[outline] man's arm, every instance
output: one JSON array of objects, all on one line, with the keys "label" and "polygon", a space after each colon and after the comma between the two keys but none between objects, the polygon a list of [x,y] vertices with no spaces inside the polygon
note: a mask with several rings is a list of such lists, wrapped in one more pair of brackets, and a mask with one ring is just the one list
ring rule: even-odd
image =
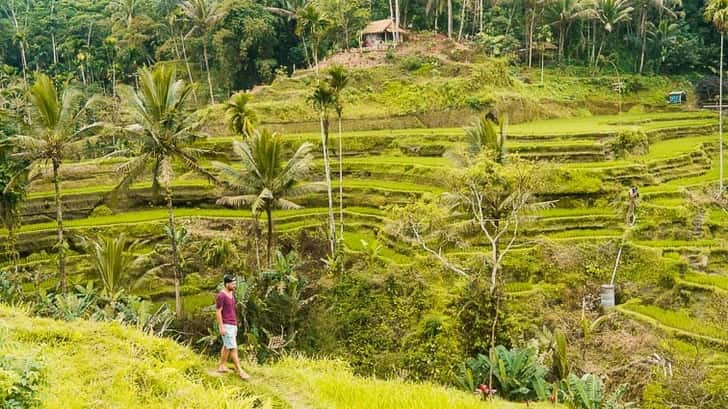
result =
[{"label": "man's arm", "polygon": [[225,330],[222,317],[222,307],[220,306],[216,306],[216,314],[215,312],[217,323],[218,323],[219,331],[220,335],[223,336],[225,335]]}]

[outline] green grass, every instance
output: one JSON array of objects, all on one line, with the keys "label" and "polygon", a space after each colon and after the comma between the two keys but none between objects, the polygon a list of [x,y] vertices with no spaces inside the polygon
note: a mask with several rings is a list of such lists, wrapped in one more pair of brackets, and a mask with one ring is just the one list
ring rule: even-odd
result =
[{"label": "green grass", "polygon": [[169,339],[145,336],[138,331],[115,324],[78,321],[69,323],[29,317],[20,311],[0,306],[0,356],[36,360],[41,363],[45,381],[38,393],[43,407],[48,409],[115,408],[222,408],[226,407],[253,408],[253,402],[240,383],[232,379],[212,379],[207,373],[212,363]]},{"label": "green grass", "polygon": [[713,287],[717,288],[721,290],[728,291],[728,276],[711,274],[711,275],[695,272],[690,272],[685,274],[684,280],[690,283],[694,283],[703,286]]},{"label": "green grass", "polygon": [[694,317],[684,311],[676,311],[666,310],[653,305],[645,305],[637,303],[627,303],[620,307],[643,315],[653,319],[666,326],[671,328],[698,335],[715,339],[728,341],[728,330],[698,320]]},{"label": "green grass", "polygon": [[[271,366],[244,364],[253,377],[246,384],[231,375],[221,376],[214,374],[215,363],[168,339],[144,335],[140,331],[117,324],[85,321],[63,322],[28,316],[24,311],[0,305],[0,357],[37,360],[41,364],[44,381],[37,393],[43,408],[77,409],[93,407],[104,408],[199,409],[212,408],[273,408],[310,409],[315,408],[346,409],[442,409],[525,409],[527,405],[496,400],[488,403],[480,401],[470,393],[430,384],[356,377],[345,364],[339,361],[286,357]],[[530,404],[530,409],[563,408],[544,404]]]},{"label": "green grass", "polygon": [[[159,208],[155,209],[120,213],[114,215],[64,221],[64,228],[75,229],[102,226],[146,223],[155,222],[166,222],[168,215],[167,208]],[[247,209],[223,209],[219,208],[211,209],[177,208],[174,211],[176,218],[192,218],[196,217],[215,218],[252,218],[251,211]],[[273,213],[276,221],[283,221],[287,219],[326,214],[327,209],[321,208],[305,208],[294,210],[277,210]],[[53,230],[57,227],[55,222],[40,223],[24,225],[17,232],[24,233],[38,231]],[[384,213],[378,209],[362,207],[349,207],[344,211],[355,215],[380,216]],[[0,234],[7,234],[7,230],[0,228]],[[264,214],[261,219],[265,219]]]},{"label": "green grass", "polygon": [[[596,116],[590,116],[542,120],[509,126],[509,134],[516,136],[541,135],[607,134],[622,129],[629,129],[640,128],[648,130],[664,129],[682,125],[686,126],[709,125],[715,122],[716,115],[703,112],[672,112],[666,113],[631,114]],[[669,122],[664,119],[671,119]]]},{"label": "green grass", "polygon": [[[309,407],[359,409],[471,409],[517,409],[526,408],[525,404],[512,403],[497,400],[490,402],[480,401],[470,393],[429,384],[411,383],[394,380],[387,381],[370,378],[361,378],[354,376],[346,365],[339,361],[315,361],[290,358],[285,358],[272,366],[259,369],[264,377],[275,383],[283,383],[291,385],[290,393],[300,397],[302,407]],[[543,403],[530,404],[530,409],[562,408]]]}]

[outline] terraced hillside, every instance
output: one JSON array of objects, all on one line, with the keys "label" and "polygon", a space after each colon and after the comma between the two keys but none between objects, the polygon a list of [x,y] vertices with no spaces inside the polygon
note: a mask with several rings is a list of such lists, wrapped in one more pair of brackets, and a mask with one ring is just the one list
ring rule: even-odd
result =
[{"label": "terraced hillside", "polygon": [[[620,199],[628,186],[638,185],[642,193],[638,222],[629,239],[629,245],[654,251],[663,257],[675,257],[689,261],[702,256],[704,267],[690,263],[690,272],[680,278],[682,284],[723,292],[728,286],[722,282],[727,249],[724,237],[728,215],[718,210],[709,211],[701,222],[707,228],[694,234],[676,238],[661,220],[667,214],[683,220],[691,204],[685,189],[713,184],[717,176],[715,116],[704,112],[673,112],[551,120],[513,125],[508,128],[508,151],[513,155],[544,163],[558,175],[540,195],[556,201],[556,207],[540,212],[537,222],[528,227],[518,246],[527,249],[543,239],[561,242],[609,242],[619,239],[625,231],[624,220],[612,203]],[[421,195],[442,193],[444,170],[453,165],[443,154],[463,143],[463,129],[419,129],[344,132],[344,186],[347,226],[347,246],[350,251],[361,251],[361,239],[389,244],[380,256],[398,264],[406,263],[413,251],[384,234],[382,228],[387,218],[384,207],[397,203],[405,203]],[[124,159],[69,162],[63,168],[64,205],[73,242],[77,244],[80,237],[98,231],[128,231],[135,237],[153,242],[162,238],[161,224],[166,218],[166,212],[152,194],[150,184],[135,184],[122,200],[111,200],[107,197],[118,177],[118,166]],[[53,194],[48,174],[33,183],[28,203],[23,210],[24,223],[19,232],[19,245],[27,269],[49,264],[54,241]],[[214,204],[222,190],[197,176],[183,175],[174,184],[177,215],[189,225],[222,220],[250,220],[250,211],[220,208]],[[325,221],[325,199],[319,193],[293,199],[305,206],[304,210],[276,211],[276,231],[288,233],[318,227]],[[615,159],[610,150],[610,142],[622,130],[642,130],[650,136],[650,150],[646,155]],[[232,137],[211,137],[198,142],[198,146],[209,151],[209,158],[230,157]],[[318,134],[291,134],[285,136],[291,148],[303,142],[320,143]],[[79,252],[72,261],[78,264],[76,281],[82,282],[89,267]],[[100,214],[93,210],[109,203],[114,214]],[[630,309],[633,317],[647,316],[638,310]],[[480,251],[474,242],[470,254]]]},{"label": "terraced hillside", "polygon": [[[547,300],[568,289],[567,279],[586,287],[608,282],[619,246],[625,249],[623,264],[617,270],[618,305],[614,311],[625,324],[648,329],[671,347],[684,351],[688,344],[701,344],[709,366],[722,371],[728,364],[728,336],[721,318],[703,308],[728,294],[728,212],[695,196],[715,184],[718,177],[716,115],[695,110],[545,120],[508,125],[507,153],[541,165],[548,177],[537,196],[553,202],[555,206],[539,211],[522,232],[504,263],[509,308],[518,310],[528,298]],[[447,153],[464,146],[464,131],[460,128],[417,128],[376,130],[346,130],[343,134],[344,243],[347,254],[376,258],[381,264],[407,270],[427,262],[427,255],[390,234],[385,227],[390,221],[390,206],[441,194],[446,191],[448,170],[455,166]],[[135,250],[145,271],[155,266],[165,246],[166,206],[149,182],[136,183],[124,194],[111,195],[126,158],[68,161],[61,166],[66,233],[69,237],[69,269],[72,283],[81,284],[94,277],[91,263],[84,249],[84,239],[100,233],[112,235],[123,233],[145,242]],[[56,286],[54,196],[49,169],[33,181],[17,235],[17,246],[22,256],[19,270],[13,274],[27,292]],[[230,209],[215,204],[225,189],[184,170],[182,164],[174,164],[179,176],[173,183],[176,216],[195,240],[249,233],[253,219],[249,209]],[[326,196],[318,191],[291,198],[305,209],[273,211],[275,230],[281,243],[305,243],[310,234],[322,231],[327,221]],[[182,291],[184,308],[189,315],[204,314],[212,299],[221,271],[193,261],[186,268]],[[157,304],[174,303],[174,290],[169,273],[153,268],[153,273],[134,276],[133,292]],[[231,153],[234,137],[221,135],[197,140],[196,147],[206,152],[200,161],[209,170],[214,159],[239,164]],[[643,154],[618,156],[613,142],[624,132],[642,132],[649,138],[649,151]],[[446,249],[446,255],[457,260],[479,259],[488,251],[486,242],[471,240],[464,246]],[[624,207],[628,187],[638,185],[641,195],[635,227],[625,225]],[[313,144],[316,156],[321,157],[319,133],[293,133],[284,135],[289,151],[305,142]],[[566,257],[577,257],[587,267],[576,276],[561,276]],[[449,292],[446,276],[425,278],[444,293]],[[322,161],[318,157],[314,174],[321,175]],[[191,246],[187,251],[200,254],[204,249]],[[684,294],[684,300],[664,294]]]}]

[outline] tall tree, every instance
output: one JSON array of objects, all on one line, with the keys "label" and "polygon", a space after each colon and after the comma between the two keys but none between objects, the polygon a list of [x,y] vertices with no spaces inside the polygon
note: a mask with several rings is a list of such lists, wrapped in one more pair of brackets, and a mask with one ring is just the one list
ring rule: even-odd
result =
[{"label": "tall tree", "polygon": [[58,263],[61,289],[64,294],[66,290],[65,260],[66,246],[64,239],[62,200],[60,170],[63,160],[75,152],[82,150],[86,142],[83,137],[100,128],[102,123],[86,124],[86,113],[90,101],[83,103],[84,98],[80,91],[74,88],[67,88],[59,95],[52,80],[45,74],[37,73],[35,82],[30,90],[30,98],[33,109],[33,124],[27,135],[18,135],[11,138],[17,149],[16,156],[29,162],[34,166],[50,162],[55,193]]},{"label": "tall tree", "polygon": [[321,138],[325,176],[325,181],[327,189],[328,201],[329,225],[329,237],[331,254],[333,255],[335,251],[336,234],[335,221],[333,210],[333,202],[331,174],[329,155],[329,135],[330,117],[331,109],[335,107],[336,102],[334,93],[330,87],[326,82],[321,82],[315,86],[313,94],[308,98],[313,107],[319,114],[321,134]]},{"label": "tall tree", "polygon": [[311,45],[311,55],[313,60],[316,75],[318,75],[319,69],[319,61],[318,57],[320,42],[324,35],[329,24],[328,16],[324,13],[312,2],[308,2],[307,4],[296,11],[296,34],[300,36],[302,40],[304,48],[306,47],[305,38],[308,35]]},{"label": "tall tree", "polygon": [[[27,74],[28,66],[26,51],[27,45],[27,38],[28,16],[31,4],[31,0],[26,0],[22,2],[18,0],[9,0],[1,6],[8,19],[10,20],[14,30],[14,39],[18,44],[20,52],[22,73],[23,73],[24,84],[27,88],[28,82]],[[21,9],[24,5],[25,8],[24,17],[20,16]]]},{"label": "tall tree", "polygon": [[713,24],[716,30],[720,32],[720,42],[719,93],[719,169],[719,194],[722,196],[725,190],[724,181],[723,147],[723,65],[724,43],[724,35],[728,28],[728,0],[709,0],[706,5],[704,12],[704,18]]},{"label": "tall tree", "polygon": [[168,227],[171,244],[177,317],[182,314],[180,288],[182,276],[178,251],[178,237],[175,225],[172,184],[174,177],[173,160],[177,160],[188,169],[214,180],[214,176],[197,164],[196,158],[200,152],[187,146],[193,139],[201,124],[189,110],[189,101],[193,86],[177,79],[175,68],[169,65],[161,64],[152,69],[142,68],[139,72],[139,89],[125,98],[129,103],[128,110],[134,121],[124,128],[133,138],[135,156],[118,169],[125,175],[111,194],[127,189],[132,183],[144,175],[151,168],[153,192],[158,192],[163,187],[168,211]]},{"label": "tall tree", "polygon": [[[605,43],[609,35],[611,34],[622,24],[630,21],[632,12],[634,9],[630,4],[629,0],[596,0],[595,7],[596,16],[601,25],[603,32],[600,40],[600,44],[597,52],[594,58],[594,65],[597,66]],[[596,45],[596,32],[594,39]]]},{"label": "tall tree", "polygon": [[181,7],[185,15],[190,21],[193,27],[188,33],[188,36],[198,32],[202,42],[203,52],[211,103],[215,103],[210,71],[209,65],[208,50],[209,36],[213,27],[224,18],[226,11],[224,5],[217,0],[188,0],[181,3]]},{"label": "tall tree", "polygon": [[343,103],[343,97],[342,93],[349,81],[349,77],[345,69],[339,65],[335,65],[329,69],[327,81],[333,93],[334,99],[334,107],[337,115],[338,127],[338,150],[339,172],[339,197],[340,235],[339,239],[343,242],[344,236],[343,185],[343,146],[342,125]]},{"label": "tall tree", "polygon": [[[670,7],[672,5],[680,5],[682,0],[640,0],[640,18],[639,33],[641,41],[640,62],[638,71],[641,75],[643,71],[645,59],[648,33],[648,14],[651,9],[655,9],[661,17],[663,13],[665,13],[672,17],[676,16],[674,12]],[[661,24],[660,20],[657,25]]]},{"label": "tall tree", "polygon": [[19,255],[16,246],[17,242],[15,232],[20,223],[20,208],[25,197],[27,187],[29,179],[29,169],[26,164],[13,158],[0,146],[0,222],[8,231],[8,236],[6,242],[6,253],[9,257],[16,271],[19,259]]},{"label": "tall tree", "polygon": [[274,224],[272,212],[274,208],[291,209],[298,209],[302,207],[286,198],[308,191],[313,185],[299,185],[300,180],[309,174],[313,160],[311,144],[305,143],[300,146],[289,160],[284,160],[284,142],[280,137],[266,130],[257,131],[247,140],[242,142],[234,141],[233,146],[234,151],[241,160],[243,165],[241,170],[220,162],[213,162],[213,166],[219,171],[221,180],[237,195],[221,197],[217,204],[236,207],[251,206],[252,212],[256,221],[261,211],[265,211],[267,218],[267,261],[270,266],[272,253]]},{"label": "tall tree", "polygon": [[568,38],[569,30],[573,22],[583,17],[587,14],[585,0],[557,0],[550,3],[546,10],[547,16],[550,19],[551,25],[558,27],[559,36],[558,57],[560,62],[563,58],[567,39]]}]

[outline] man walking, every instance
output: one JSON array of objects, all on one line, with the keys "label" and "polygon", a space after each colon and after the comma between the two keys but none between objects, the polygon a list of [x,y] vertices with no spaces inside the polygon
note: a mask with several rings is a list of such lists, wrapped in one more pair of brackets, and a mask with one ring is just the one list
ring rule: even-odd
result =
[{"label": "man walking", "polygon": [[216,317],[223,343],[218,372],[223,373],[230,372],[226,365],[229,357],[231,356],[241,379],[248,380],[249,376],[241,367],[238,355],[237,346],[237,325],[236,302],[234,296],[234,291],[237,285],[235,277],[230,275],[224,275],[224,288],[216,298]]}]

